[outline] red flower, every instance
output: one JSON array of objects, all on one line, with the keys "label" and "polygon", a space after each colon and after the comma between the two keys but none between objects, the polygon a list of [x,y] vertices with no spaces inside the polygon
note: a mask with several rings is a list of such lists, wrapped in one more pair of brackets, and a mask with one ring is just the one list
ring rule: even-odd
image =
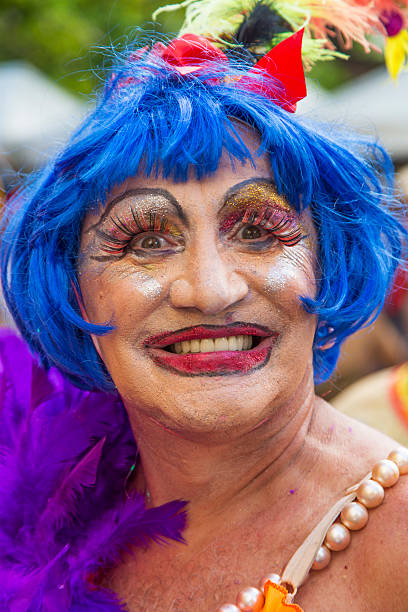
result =
[{"label": "red flower", "polygon": [[[287,38],[277,45],[262,58],[249,70],[247,74],[235,81],[238,87],[259,93],[290,112],[295,112],[297,102],[307,95],[301,53],[303,29]],[[204,37],[193,34],[187,34],[173,40],[166,46],[161,43],[155,44],[151,53],[158,56],[183,76],[203,70],[209,62],[227,63],[228,59],[225,53]],[[136,61],[141,58],[148,48],[144,47],[138,51],[134,52],[130,58]],[[117,83],[119,87],[136,82],[132,76]]]},{"label": "red flower", "polygon": [[205,63],[213,61],[224,62],[228,61],[225,54],[208,40],[204,37],[193,34],[186,34],[179,38],[172,40],[167,47],[160,44],[154,46],[154,51],[159,51],[159,54],[164,61],[175,68],[182,74],[187,74],[201,70],[205,65]]}]

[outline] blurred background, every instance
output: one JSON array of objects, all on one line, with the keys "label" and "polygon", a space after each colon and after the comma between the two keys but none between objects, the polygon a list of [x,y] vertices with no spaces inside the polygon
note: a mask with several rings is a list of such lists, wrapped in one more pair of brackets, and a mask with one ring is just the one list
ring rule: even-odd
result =
[{"label": "blurred background", "polygon": [[[124,44],[136,35],[138,25],[146,30],[176,35],[183,18],[183,11],[162,14],[158,24],[152,24],[151,14],[162,2],[154,0],[0,0],[0,203],[18,187],[26,174],[41,166],[79,122],[92,102],[91,91],[100,84],[104,61],[103,49],[114,44]],[[298,112],[323,120],[327,119],[352,128],[381,140],[393,157],[400,186],[404,193],[408,194],[408,71],[403,72],[395,84],[384,69],[382,54],[374,52],[367,54],[355,44],[348,61],[340,60],[320,63],[307,74],[309,95],[299,104]],[[330,401],[335,398],[341,408],[356,413],[356,406],[373,406],[380,396],[383,408],[391,403],[389,387],[397,365],[408,361],[408,301],[406,297],[406,275],[401,272],[396,280],[393,294],[375,324],[357,334],[345,344],[337,372],[331,381],[320,388],[319,392]],[[408,443],[408,377],[407,373],[407,408],[400,408],[394,427],[400,428]],[[11,324],[4,306],[0,311],[0,324]],[[354,383],[367,375],[372,375],[357,384],[357,397]],[[378,380],[382,380],[382,396],[378,387]]]}]

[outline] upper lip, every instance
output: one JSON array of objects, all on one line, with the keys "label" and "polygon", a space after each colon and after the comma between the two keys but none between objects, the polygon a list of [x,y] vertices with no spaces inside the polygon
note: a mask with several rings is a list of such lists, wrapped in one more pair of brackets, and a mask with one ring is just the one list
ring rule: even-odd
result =
[{"label": "upper lip", "polygon": [[277,334],[266,327],[251,323],[241,322],[236,322],[224,326],[212,325],[202,325],[184,328],[176,331],[164,332],[160,334],[146,338],[143,345],[154,348],[161,348],[179,342],[198,339],[226,337],[240,335],[250,335],[264,337],[268,337]]}]

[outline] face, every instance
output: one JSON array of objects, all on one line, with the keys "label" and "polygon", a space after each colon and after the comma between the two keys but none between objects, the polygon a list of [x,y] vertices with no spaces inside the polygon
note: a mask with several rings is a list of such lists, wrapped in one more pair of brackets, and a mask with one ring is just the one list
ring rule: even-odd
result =
[{"label": "face", "polygon": [[[161,178],[133,177],[112,192],[102,213],[88,215],[83,226],[79,270],[84,316],[93,323],[115,325],[114,331],[93,341],[123,399],[131,418],[142,415],[175,431],[224,435],[239,434],[263,422],[285,405],[306,380],[311,380],[312,348],[316,319],[303,309],[298,296],[315,294],[313,228],[307,213],[298,216],[275,190],[267,157],[258,157],[255,169],[249,162],[232,168],[229,157],[225,154],[216,173],[203,179],[179,183]],[[248,147],[256,149],[256,137],[248,131],[242,133]]]}]

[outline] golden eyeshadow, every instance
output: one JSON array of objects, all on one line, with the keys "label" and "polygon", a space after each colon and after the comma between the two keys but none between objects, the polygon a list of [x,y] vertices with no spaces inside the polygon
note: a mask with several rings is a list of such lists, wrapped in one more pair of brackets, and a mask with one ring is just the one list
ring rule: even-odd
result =
[{"label": "golden eyeshadow", "polygon": [[228,198],[223,207],[222,212],[226,209],[234,210],[235,209],[245,207],[255,208],[264,206],[267,204],[271,205],[272,204],[284,210],[293,212],[292,208],[285,198],[285,197],[277,193],[274,187],[268,183],[260,183],[256,182],[248,185]]},{"label": "golden eyeshadow", "polygon": [[226,234],[239,224],[244,225],[256,225],[271,233],[285,246],[294,246],[305,237],[306,233],[295,212],[283,197],[278,194],[270,185],[255,183],[248,186],[228,199],[222,209],[223,217],[220,226],[220,232]]},{"label": "golden eyeshadow", "polygon": [[97,233],[102,240],[101,249],[109,255],[123,255],[126,251],[128,246],[134,237],[145,232],[152,232],[164,234],[170,234],[177,238],[181,236],[180,230],[170,222],[166,216],[153,210],[148,211],[144,211],[140,208],[129,207],[127,210],[119,212],[114,211],[110,217],[103,222],[109,226],[105,229],[98,228]]}]

